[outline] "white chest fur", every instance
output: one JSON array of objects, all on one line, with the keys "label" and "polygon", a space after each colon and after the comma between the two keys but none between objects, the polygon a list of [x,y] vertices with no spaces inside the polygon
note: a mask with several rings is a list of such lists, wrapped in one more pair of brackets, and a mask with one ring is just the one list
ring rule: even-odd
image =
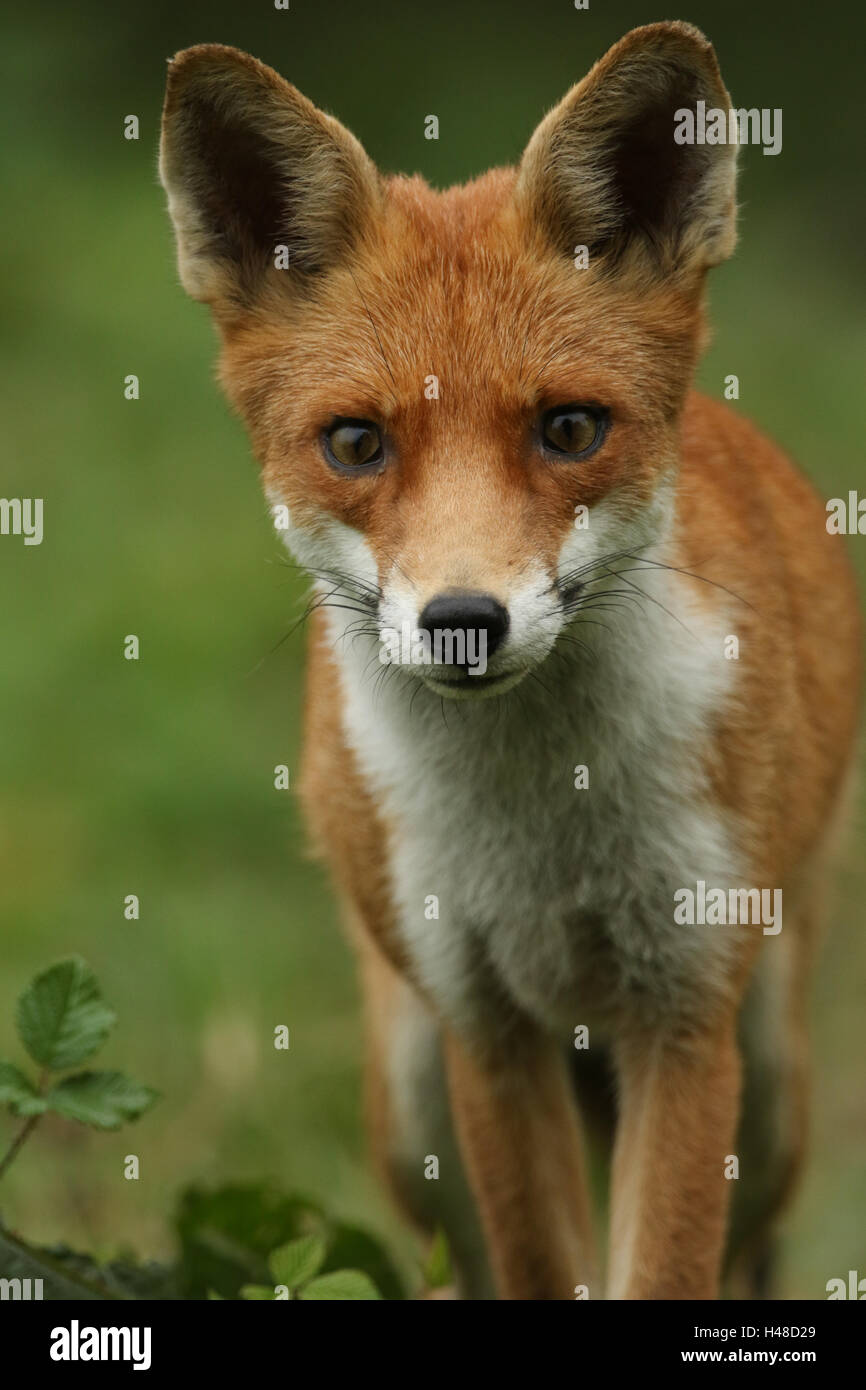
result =
[{"label": "white chest fur", "polygon": [[[334,642],[340,661],[346,731],[369,786],[391,825],[391,877],[402,935],[421,978],[446,1017],[471,1028],[488,1009],[520,1009],[557,1033],[593,1019],[605,1022],[623,1005],[685,1015],[723,975],[731,937],[723,932],[680,925],[674,922],[674,892],[702,880],[722,886],[741,880],[728,829],[706,793],[702,770],[710,723],[727,691],[731,665],[723,658],[724,622],[697,614],[684,579],[661,571],[641,581],[684,625],[651,602],[605,615],[606,629],[583,627],[594,656],[567,647],[544,663],[539,673],[543,686],[530,677],[500,700],[445,704],[398,669],[382,674],[369,639],[348,636]],[[576,788],[576,767],[586,767],[589,786]],[[346,621],[337,611],[331,615],[335,639]]]}]

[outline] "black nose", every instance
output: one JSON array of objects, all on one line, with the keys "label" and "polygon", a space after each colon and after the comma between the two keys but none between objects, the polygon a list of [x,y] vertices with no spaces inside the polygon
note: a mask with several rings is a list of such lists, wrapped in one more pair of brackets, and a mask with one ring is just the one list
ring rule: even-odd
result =
[{"label": "black nose", "polygon": [[[508,630],[509,620],[508,610],[491,595],[469,591],[453,590],[434,597],[425,607],[420,617],[419,628],[428,631],[435,642],[435,632],[447,630],[452,632],[475,633],[474,643],[483,642],[488,659],[501,644]],[[468,651],[465,637],[463,642],[455,644]]]}]

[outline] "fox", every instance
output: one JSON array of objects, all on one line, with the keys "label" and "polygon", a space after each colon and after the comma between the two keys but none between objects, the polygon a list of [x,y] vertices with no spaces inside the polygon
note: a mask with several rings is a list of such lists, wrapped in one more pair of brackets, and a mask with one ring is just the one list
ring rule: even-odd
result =
[{"label": "fox", "polygon": [[[518,163],[440,192],[417,176],[383,176],[351,132],[260,61],[230,46],[198,44],[169,60],[159,159],[183,288],[210,309],[219,339],[219,382],[247,429],[275,531],[311,584],[300,794],[312,844],[329,866],[358,965],[365,1023],[364,1102],[374,1163],[419,1240],[446,1235],[458,1298],[481,1300],[671,1300],[766,1296],[781,1222],[805,1160],[809,1104],[808,988],[826,920],[856,762],[861,656],[859,602],[843,539],[829,533],[823,503],[796,464],[727,403],[694,391],[695,368],[707,341],[706,272],[732,255],[736,239],[736,143],[675,140],[679,112],[732,108],[711,42],[687,22],[661,22],[627,32],[539,123]],[[603,1249],[591,1159],[601,1135],[609,1212]],[[431,638],[394,645],[389,633]]]}]

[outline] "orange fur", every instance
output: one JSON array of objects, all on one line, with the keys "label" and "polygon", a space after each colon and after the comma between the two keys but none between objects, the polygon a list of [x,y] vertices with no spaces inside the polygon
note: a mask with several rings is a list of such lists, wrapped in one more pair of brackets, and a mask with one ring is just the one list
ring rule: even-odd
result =
[{"label": "orange fur", "polygon": [[[790,1062],[775,1094],[787,1138],[773,1160],[776,1179],[747,1235],[756,1251],[790,1187],[802,1153],[805,1104],[805,982],[814,952],[833,820],[852,761],[859,696],[860,616],[842,541],[827,534],[821,504],[795,467],[745,420],[690,390],[704,335],[704,272],[733,249],[733,150],[673,151],[661,136],[677,103],[728,101],[710,45],[690,26],[670,24],[633,31],[543,121],[518,170],[494,170],[467,186],[436,194],[420,178],[380,178],[354,139],[260,63],[210,45],[179,54],[170,71],[162,155],[187,289],[210,304],[222,335],[221,382],[249,429],[269,497],[286,505],[301,536],[322,546],[334,522],[363,542],[381,582],[407,577],[419,605],[451,589],[489,592],[506,602],[534,565],[556,588],[559,559],[574,529],[575,507],[642,519],[671,480],[673,525],[666,561],[685,573],[692,614],[733,627],[740,644],[735,693],[723,701],[690,754],[720,824],[732,825],[752,883],[783,885],[793,906],[786,920],[785,1006],[777,1045]],[[410,1178],[392,1079],[410,1015],[418,1048],[429,1020],[441,1024],[454,1125],[501,1297],[568,1299],[579,1282],[597,1288],[579,1128],[551,1027],[526,1011],[479,961],[479,1012],[468,1025],[432,985],[401,918],[395,871],[403,825],[376,785],[346,715],[352,691],[323,608],[311,623],[302,797],[317,843],[329,859],[357,941],[368,998],[370,1117],[379,1163],[421,1226],[437,1225],[435,1206]],[[736,1141],[742,1083],[737,1027],[763,939],[756,933],[738,937],[702,991],[665,1022],[638,989],[608,1011],[621,1098],[613,1171],[610,1289],[617,1297],[713,1297],[718,1289],[731,1185],[721,1170]],[[602,447],[579,463],[552,464],[539,447],[534,423],[549,408],[572,401],[604,404],[613,423]],[[389,465],[348,479],[324,461],[320,436],[334,416],[376,421],[389,450]],[[273,268],[273,247],[284,236],[298,254],[290,275]],[[594,978],[601,999],[617,962],[600,950]],[[574,268],[575,244],[589,248],[589,268]],[[439,380],[438,399],[424,395],[431,374]]]}]

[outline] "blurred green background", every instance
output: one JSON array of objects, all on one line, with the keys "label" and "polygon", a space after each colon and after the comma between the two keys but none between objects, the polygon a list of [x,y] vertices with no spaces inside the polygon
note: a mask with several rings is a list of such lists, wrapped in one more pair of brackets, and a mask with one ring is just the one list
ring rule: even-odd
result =
[{"label": "blurred green background", "polygon": [[[669,16],[646,4],[593,1],[585,13],[566,1],[358,5],[355,0],[291,0],[291,10],[219,0],[163,3],[25,7],[5,16],[0,74],[3,246],[0,264],[4,496],[45,498],[45,540],[40,548],[1,538],[0,819],[3,961],[0,983],[0,1054],[21,1060],[11,1023],[12,1003],[33,972],[72,950],[91,961],[121,1019],[105,1058],[163,1090],[164,1101],[134,1129],[102,1136],[47,1120],[0,1190],[3,1217],[32,1238],[162,1254],[168,1241],[167,1215],[183,1183],[274,1176],[383,1234],[405,1261],[414,1248],[379,1192],[363,1158],[359,1092],[360,1032],[354,975],[325,876],[304,858],[302,827],[291,795],[273,790],[274,764],[297,766],[303,635],[284,638],[299,610],[301,586],[280,560],[245,439],[213,384],[214,338],[205,312],[182,295],[155,161],[166,56],[195,41],[231,42],[269,62],[354,131],[383,169],[422,173],[439,186],[516,159],[543,112],[630,26]],[[864,23],[861,6],[693,1],[675,15],[700,25],[714,41],[735,104],[784,109],[784,151],[775,159],[747,149],[742,160],[741,250],[713,276],[710,295],[716,334],[699,382],[718,397],[727,372],[740,376],[740,408],[786,444],[829,498],[862,483],[864,193],[859,171]],[[783,1294],[822,1298],[827,1279],[866,1266],[866,1023],[866,882],[861,831],[853,839],[815,992],[816,1085],[812,1163],[787,1231]],[[139,1153],[141,1181],[123,1181],[122,1157]],[[273,1050],[274,1024],[290,1025],[291,1052]],[[122,659],[125,634],[139,634],[141,660]],[[123,897],[140,894],[140,921],[124,920]],[[123,399],[125,374],[140,376],[141,400]],[[141,140],[123,139],[123,117],[140,116]],[[422,138],[427,113],[440,116],[439,143]],[[5,1148],[13,1121],[0,1114],[0,1146]],[[850,546],[862,574],[865,541]]]}]

